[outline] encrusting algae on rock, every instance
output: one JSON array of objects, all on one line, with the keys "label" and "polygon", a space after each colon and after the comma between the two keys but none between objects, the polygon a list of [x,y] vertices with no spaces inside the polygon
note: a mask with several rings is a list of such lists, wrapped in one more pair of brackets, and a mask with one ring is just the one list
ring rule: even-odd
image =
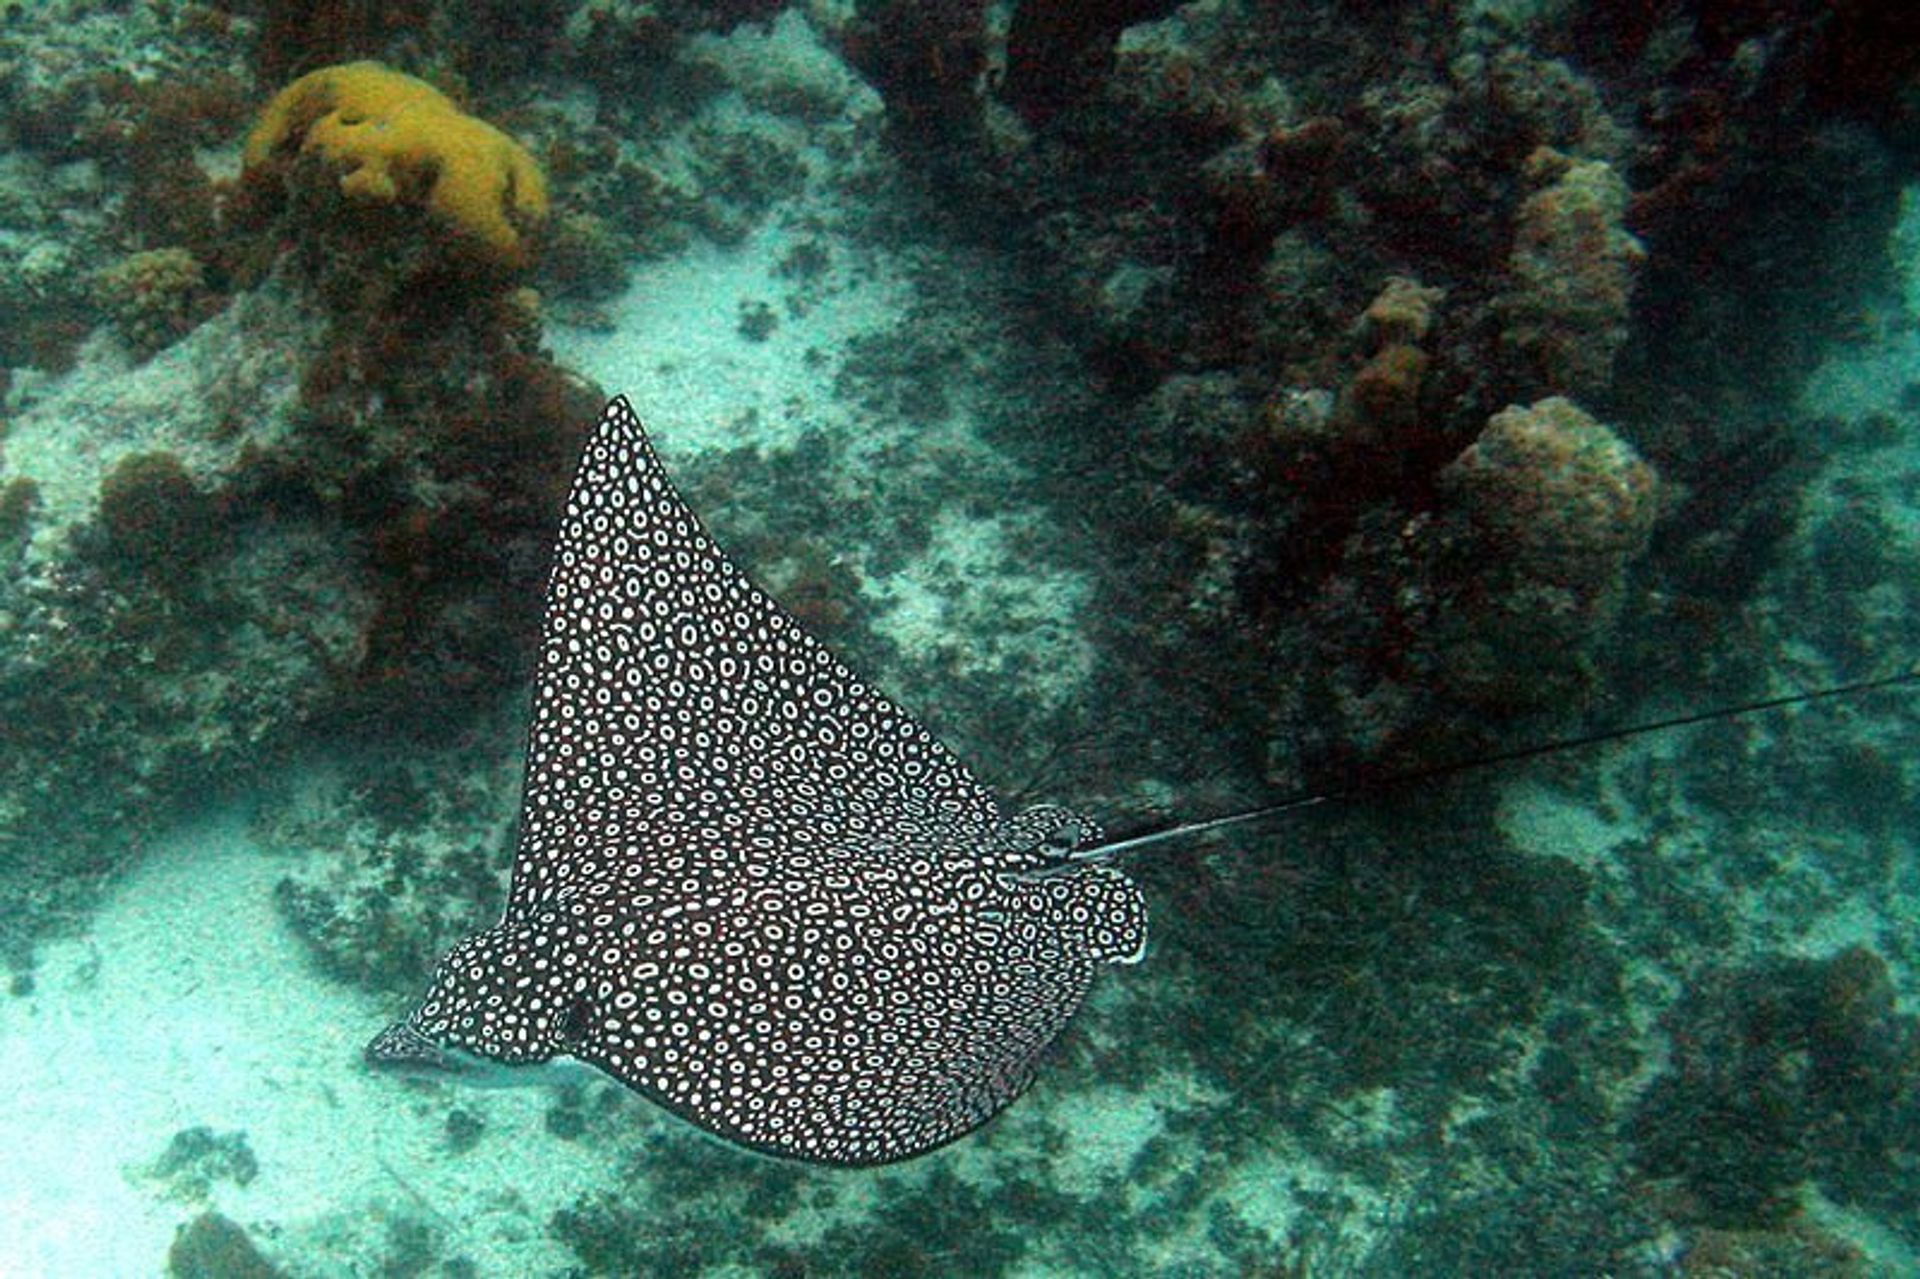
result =
[{"label": "encrusting algae on rock", "polygon": [[278,93],[261,114],[244,147],[244,168],[257,172],[279,153],[312,154],[345,167],[338,185],[349,198],[384,203],[421,205],[492,261],[509,268],[524,265],[529,255],[525,233],[545,221],[548,205],[545,177],[531,154],[508,134],[460,110],[452,100],[425,82],[369,60],[322,68],[299,78]]},{"label": "encrusting algae on rock", "polygon": [[129,347],[140,357],[150,356],[185,334],[217,306],[200,261],[186,248],[175,246],[132,253],[98,274],[95,292]]}]

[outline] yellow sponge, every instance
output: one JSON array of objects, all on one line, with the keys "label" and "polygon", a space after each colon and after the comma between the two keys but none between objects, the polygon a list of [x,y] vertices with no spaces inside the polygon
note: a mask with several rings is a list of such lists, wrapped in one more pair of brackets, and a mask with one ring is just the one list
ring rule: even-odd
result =
[{"label": "yellow sponge", "polygon": [[502,131],[460,111],[449,98],[424,82],[368,60],[322,68],[301,77],[279,92],[264,110],[246,142],[243,165],[254,170],[287,146],[344,165],[339,187],[349,198],[421,204],[493,260],[512,267],[524,264],[528,252],[521,232],[542,222],[547,212],[546,183],[537,162],[521,145]]}]

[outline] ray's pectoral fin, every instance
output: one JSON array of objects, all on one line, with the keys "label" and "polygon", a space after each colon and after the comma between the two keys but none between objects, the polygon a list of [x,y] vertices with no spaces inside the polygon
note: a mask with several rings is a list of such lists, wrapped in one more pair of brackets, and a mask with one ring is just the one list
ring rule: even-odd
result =
[{"label": "ray's pectoral fin", "polygon": [[367,1045],[364,1054],[367,1064],[376,1068],[427,1073],[444,1071],[450,1068],[446,1053],[439,1044],[414,1027],[412,1019],[408,1018],[392,1024]]},{"label": "ray's pectoral fin", "polygon": [[366,1049],[367,1062],[376,1066],[461,1073],[477,1058],[511,1066],[543,1062],[566,1050],[591,1015],[563,941],[578,931],[569,911],[556,909],[519,923],[506,922],[466,938],[441,960],[426,997],[408,1017],[385,1030]]}]

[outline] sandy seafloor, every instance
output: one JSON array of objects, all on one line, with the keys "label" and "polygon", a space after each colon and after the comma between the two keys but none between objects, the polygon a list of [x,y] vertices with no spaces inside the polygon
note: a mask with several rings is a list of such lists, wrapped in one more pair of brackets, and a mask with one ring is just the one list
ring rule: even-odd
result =
[{"label": "sandy seafloor", "polygon": [[[383,1219],[424,1216],[481,1275],[560,1274],[576,1260],[545,1232],[552,1212],[598,1189],[644,1201],[649,1188],[618,1181],[620,1162],[590,1142],[557,1141],[544,1129],[551,1098],[539,1088],[474,1092],[460,1103],[485,1120],[486,1138],[457,1158],[447,1156],[443,1105],[399,1081],[366,1073],[357,1054],[396,1009],[319,976],[271,901],[288,853],[268,850],[250,836],[248,799],[240,795],[179,828],[145,854],[86,935],[46,946],[32,995],[0,1002],[0,1276],[108,1276],[157,1274],[179,1223],[212,1205],[310,1273],[376,1273]],[[870,267],[759,343],[738,334],[740,302],[768,295],[782,233],[764,228],[735,249],[700,248],[638,270],[609,332],[552,332],[559,358],[634,399],[670,461],[741,442],[777,448],[783,420],[797,406],[832,430],[830,386],[805,353],[902,320],[913,286]],[[1070,571],[1036,564],[983,579],[981,566],[1005,569],[1008,558],[969,539],[1002,536],[1001,523],[932,538],[932,559],[865,579],[879,628],[909,653],[968,652],[981,661],[979,617],[1061,623],[1086,589]],[[986,1146],[1023,1140],[1026,1122],[1045,1115],[1073,1134],[1070,1148],[1052,1155],[1051,1176],[1065,1188],[1113,1186],[1164,1124],[1163,1108],[1176,1099],[1217,1123],[1231,1123],[1231,1097],[1180,1093],[1177,1079],[1129,1089],[1061,1069],[1047,1076],[1006,1121],[934,1159],[964,1180],[980,1175]],[[1613,847],[1645,834],[1624,804],[1603,809],[1517,770],[1505,791],[1505,821],[1516,840],[1604,871]],[[1907,313],[1878,340],[1837,358],[1809,391],[1818,409],[1851,415],[1886,405],[1920,370],[1920,252]],[[176,1197],[149,1170],[176,1132],[197,1126],[244,1135],[260,1173],[245,1184],[216,1177],[205,1196]],[[1301,1209],[1299,1190],[1327,1180],[1306,1155],[1278,1148],[1224,1183],[1241,1219],[1280,1237]],[[1817,954],[1920,920],[1920,902],[1889,900],[1833,919],[1806,948]],[[1868,1249],[1888,1273],[1920,1273],[1920,1261],[1893,1240],[1815,1202],[1814,1216]],[[964,385],[940,441],[920,441],[991,468],[1005,465],[969,434]],[[1601,772],[1654,752],[1686,750],[1684,734],[1594,753]],[[632,1100],[616,1112],[638,1134],[676,1126],[675,1141],[706,1140]],[[1017,473],[999,483],[1006,522],[1042,517],[1020,507]],[[953,600],[927,583],[969,577],[981,599]],[[1165,1244],[1190,1263],[1207,1251],[1198,1237]],[[1095,996],[1081,1033],[1099,1034],[1102,998]],[[873,1175],[865,1183],[875,1195],[907,1173]],[[1361,1208],[1342,1229],[1363,1231],[1374,1215]],[[1919,537],[1911,503],[1894,516]],[[1908,245],[1920,242],[1920,218],[1909,218]],[[913,688],[890,690],[911,708]]]}]

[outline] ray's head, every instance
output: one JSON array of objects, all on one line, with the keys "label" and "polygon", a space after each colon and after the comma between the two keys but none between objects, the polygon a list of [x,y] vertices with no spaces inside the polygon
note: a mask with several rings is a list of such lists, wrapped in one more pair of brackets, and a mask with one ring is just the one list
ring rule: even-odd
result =
[{"label": "ray's head", "polygon": [[368,1045],[364,1058],[374,1067],[422,1073],[472,1074],[484,1064],[518,1067],[543,1063],[568,1050],[590,1013],[585,983],[569,961],[571,927],[563,920],[548,919],[526,923],[505,923],[468,937],[444,957],[422,1002],[405,1018],[387,1028]]}]

